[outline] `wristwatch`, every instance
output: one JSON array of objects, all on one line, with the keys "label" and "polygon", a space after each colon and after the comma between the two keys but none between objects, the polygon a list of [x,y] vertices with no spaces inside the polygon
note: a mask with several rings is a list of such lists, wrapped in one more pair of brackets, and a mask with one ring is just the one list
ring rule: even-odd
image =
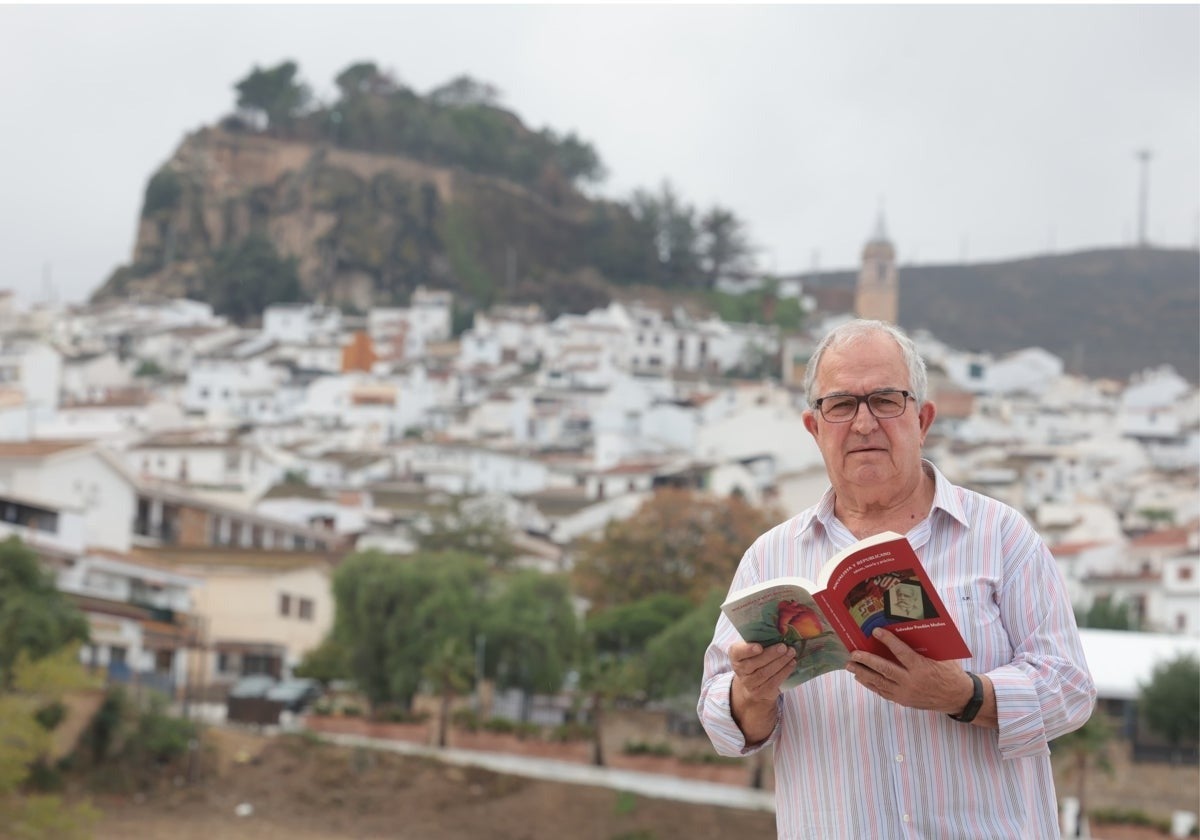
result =
[{"label": "wristwatch", "polygon": [[983,683],[979,676],[972,672],[968,671],[966,673],[971,679],[973,683],[973,695],[959,714],[948,715],[954,720],[966,723],[973,721],[982,706],[984,698]]}]

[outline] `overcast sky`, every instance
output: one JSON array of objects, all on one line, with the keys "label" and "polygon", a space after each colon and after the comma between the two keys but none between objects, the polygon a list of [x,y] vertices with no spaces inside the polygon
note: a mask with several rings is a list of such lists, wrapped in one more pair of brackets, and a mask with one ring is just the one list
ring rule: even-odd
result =
[{"label": "overcast sky", "polygon": [[669,180],[683,198],[701,210],[720,203],[745,220],[763,269],[780,273],[853,267],[882,207],[901,263],[974,262],[1133,243],[1138,231],[1139,149],[1149,149],[1148,234],[1154,244],[1195,249],[1200,232],[1200,6],[1054,6],[463,6],[8,6],[0,7],[0,282],[27,304],[48,297],[80,301],[130,257],[145,183],[188,133],[232,111],[235,84],[253,68],[293,58],[318,97],[332,98],[334,75],[355,61],[372,60],[422,94],[463,72],[500,88],[503,103],[532,127],[575,132],[596,147],[610,174],[594,191],[618,199]]}]

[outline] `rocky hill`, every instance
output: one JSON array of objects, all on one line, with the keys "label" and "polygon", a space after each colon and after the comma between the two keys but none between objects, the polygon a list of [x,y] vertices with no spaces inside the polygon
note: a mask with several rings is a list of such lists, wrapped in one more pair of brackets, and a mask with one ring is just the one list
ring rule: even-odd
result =
[{"label": "rocky hill", "polygon": [[189,296],[211,300],[211,269],[219,254],[255,235],[266,239],[280,256],[294,260],[302,298],[358,308],[403,301],[420,284],[449,288],[481,304],[506,296],[531,293],[516,278],[552,283],[578,273],[583,266],[589,232],[597,225],[616,227],[629,222],[627,211],[616,205],[586,201],[575,190],[563,189],[555,201],[510,181],[397,156],[336,148],[329,145],[290,141],[213,127],[189,135],[147,187],[131,264],[117,270],[95,298],[143,292]]}]

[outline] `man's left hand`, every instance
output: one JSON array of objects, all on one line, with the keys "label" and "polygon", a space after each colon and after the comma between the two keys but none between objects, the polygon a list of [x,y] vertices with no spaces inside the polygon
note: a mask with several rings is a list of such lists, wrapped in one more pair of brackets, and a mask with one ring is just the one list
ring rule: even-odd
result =
[{"label": "man's left hand", "polygon": [[894,634],[882,628],[874,630],[874,638],[886,645],[898,661],[893,662],[880,656],[863,651],[855,651],[847,668],[861,685],[885,699],[910,708],[931,710],[954,714],[960,713],[973,694],[973,682],[959,663],[952,661],[936,661],[920,655]]}]

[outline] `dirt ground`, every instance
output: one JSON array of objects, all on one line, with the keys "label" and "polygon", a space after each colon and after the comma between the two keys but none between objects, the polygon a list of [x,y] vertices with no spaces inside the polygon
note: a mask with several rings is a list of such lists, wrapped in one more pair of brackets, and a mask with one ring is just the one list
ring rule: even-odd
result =
[{"label": "dirt ground", "polygon": [[[455,840],[466,838],[497,840],[719,840],[775,837],[773,813],[699,805],[637,796],[607,789],[529,779],[388,752],[337,747],[296,736],[267,738],[248,731],[213,728],[206,733],[206,760],[192,783],[164,778],[159,790],[142,796],[92,798],[104,815],[94,834],[95,840],[271,840]],[[1129,826],[1095,826],[1093,840],[1162,840],[1166,836],[1152,829]]]},{"label": "dirt ground", "polygon": [[[163,790],[144,796],[92,800],[105,815],[94,834],[96,840],[267,840],[272,837],[293,840],[448,840],[467,837],[500,840],[633,840],[774,838],[774,814],[640,797],[612,790],[500,775],[482,769],[446,765],[430,759],[319,744],[295,736],[269,739],[243,732],[209,730],[220,742],[205,773],[193,784],[165,784]],[[237,810],[244,802],[254,809],[249,816],[239,816]]]}]

